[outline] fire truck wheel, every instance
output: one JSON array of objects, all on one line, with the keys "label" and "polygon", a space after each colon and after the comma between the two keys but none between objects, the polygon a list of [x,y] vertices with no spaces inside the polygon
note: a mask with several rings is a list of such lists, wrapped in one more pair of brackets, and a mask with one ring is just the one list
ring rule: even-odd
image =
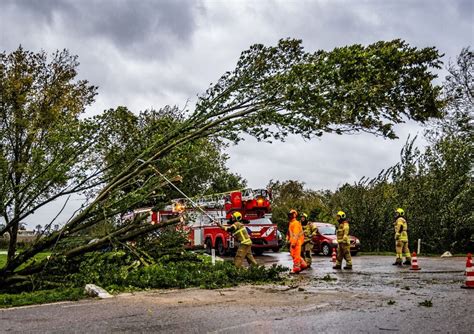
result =
[{"label": "fire truck wheel", "polygon": [[207,240],[206,238],[205,245],[205,250],[207,254],[211,254],[212,245],[212,241],[208,238]]},{"label": "fire truck wheel", "polygon": [[226,254],[226,250],[223,244],[222,239],[220,239],[220,238],[216,240],[216,246],[217,254],[220,256],[224,256]]}]

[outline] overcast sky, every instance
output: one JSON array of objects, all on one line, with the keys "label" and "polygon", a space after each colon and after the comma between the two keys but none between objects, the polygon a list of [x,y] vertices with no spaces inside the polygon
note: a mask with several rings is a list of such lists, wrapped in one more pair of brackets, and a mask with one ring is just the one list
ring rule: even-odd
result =
[{"label": "overcast sky", "polygon": [[[0,50],[10,52],[21,44],[25,49],[36,51],[43,49],[49,52],[65,48],[78,55],[80,63],[79,75],[100,88],[95,104],[86,111],[90,115],[123,105],[136,112],[149,108],[159,108],[168,104],[182,107],[187,103],[192,108],[197,96],[226,71],[234,69],[240,53],[255,42],[274,46],[281,37],[301,38],[307,51],[324,50],[355,43],[368,44],[376,41],[400,38],[417,47],[435,46],[445,55],[444,60],[454,59],[463,47],[472,45],[474,40],[473,15],[473,0],[449,1],[436,0],[414,1],[404,0],[354,1],[236,1],[225,0],[203,1],[163,1],[21,0],[0,0]],[[408,135],[422,134],[423,129],[415,124],[405,124],[397,127],[400,139],[391,141],[367,135],[344,136],[326,135],[319,139],[308,142],[293,136],[284,143],[262,144],[252,139],[228,149],[230,169],[248,179],[250,187],[264,187],[270,179],[279,180],[295,179],[305,182],[308,187],[315,189],[334,189],[347,182],[352,183],[364,176],[376,176],[381,169],[389,167],[399,160],[399,153]],[[38,215],[48,215],[50,208]]]}]

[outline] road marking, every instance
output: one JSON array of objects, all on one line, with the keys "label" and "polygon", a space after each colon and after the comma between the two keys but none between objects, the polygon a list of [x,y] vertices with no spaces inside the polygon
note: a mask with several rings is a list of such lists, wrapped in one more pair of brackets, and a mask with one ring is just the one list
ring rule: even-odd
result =
[{"label": "road marking", "polygon": [[329,303],[324,303],[322,304],[306,308],[301,309],[299,312],[304,312],[311,311],[319,309],[324,308],[330,305]]},{"label": "road marking", "polygon": [[69,308],[83,306],[88,306],[98,304],[96,303],[100,300],[98,300],[94,302],[82,303],[73,303],[75,304],[61,306],[61,308]]},{"label": "road marking", "polygon": [[[244,323],[238,325],[222,328],[208,333],[225,333],[233,329],[243,329],[243,328],[251,326],[251,327],[255,327],[255,325],[264,325],[268,323],[270,321],[262,320],[258,320],[256,321]],[[284,320],[279,318],[278,320]],[[256,329],[254,328],[253,328],[254,330]]]},{"label": "road marking", "polygon": [[9,308],[4,308],[0,309],[0,312],[7,311],[23,309],[39,307],[55,305],[59,305],[63,304],[72,303],[72,301],[64,301],[60,302],[49,303],[30,305],[13,307]]}]

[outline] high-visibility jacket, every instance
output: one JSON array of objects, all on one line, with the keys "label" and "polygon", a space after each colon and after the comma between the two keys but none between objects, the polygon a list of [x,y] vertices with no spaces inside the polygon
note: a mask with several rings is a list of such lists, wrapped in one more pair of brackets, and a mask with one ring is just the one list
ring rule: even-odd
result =
[{"label": "high-visibility jacket", "polygon": [[291,245],[295,245],[299,243],[300,245],[303,244],[304,240],[304,234],[302,226],[299,220],[294,219],[289,222],[289,226],[287,238]]},{"label": "high-visibility jacket", "polygon": [[238,240],[240,244],[245,245],[252,245],[252,242],[247,230],[244,224],[240,222],[235,222],[229,227],[224,226],[223,228],[227,231],[232,233],[234,237]]},{"label": "high-visibility jacket", "polygon": [[347,220],[345,220],[340,223],[339,223],[336,233],[338,243],[347,244],[345,245],[350,245],[349,230],[349,224]]},{"label": "high-visibility jacket", "polygon": [[312,242],[313,235],[314,236],[316,236],[318,231],[317,227],[313,224],[309,223],[303,227],[304,235],[304,243]]},{"label": "high-visibility jacket", "polygon": [[408,241],[408,232],[407,234],[408,227],[407,223],[405,219],[401,217],[398,217],[394,225],[395,225],[395,239],[397,240],[404,241]]}]

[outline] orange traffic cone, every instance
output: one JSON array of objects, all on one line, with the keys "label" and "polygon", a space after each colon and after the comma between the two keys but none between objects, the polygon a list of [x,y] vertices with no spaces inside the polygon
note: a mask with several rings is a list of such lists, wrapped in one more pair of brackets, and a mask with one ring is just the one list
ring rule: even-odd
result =
[{"label": "orange traffic cone", "polygon": [[410,269],[411,270],[420,270],[422,269],[418,266],[416,252],[413,252],[412,257],[412,265]]},{"label": "orange traffic cone", "polygon": [[465,285],[461,286],[462,288],[469,289],[474,289],[474,268],[472,264],[472,257],[471,253],[468,253],[467,255],[466,268],[465,275],[466,273],[466,280]]},{"label": "orange traffic cone", "polygon": [[334,264],[336,261],[336,255],[337,257],[336,253],[336,249],[335,246],[332,250],[332,258],[331,260]]}]

